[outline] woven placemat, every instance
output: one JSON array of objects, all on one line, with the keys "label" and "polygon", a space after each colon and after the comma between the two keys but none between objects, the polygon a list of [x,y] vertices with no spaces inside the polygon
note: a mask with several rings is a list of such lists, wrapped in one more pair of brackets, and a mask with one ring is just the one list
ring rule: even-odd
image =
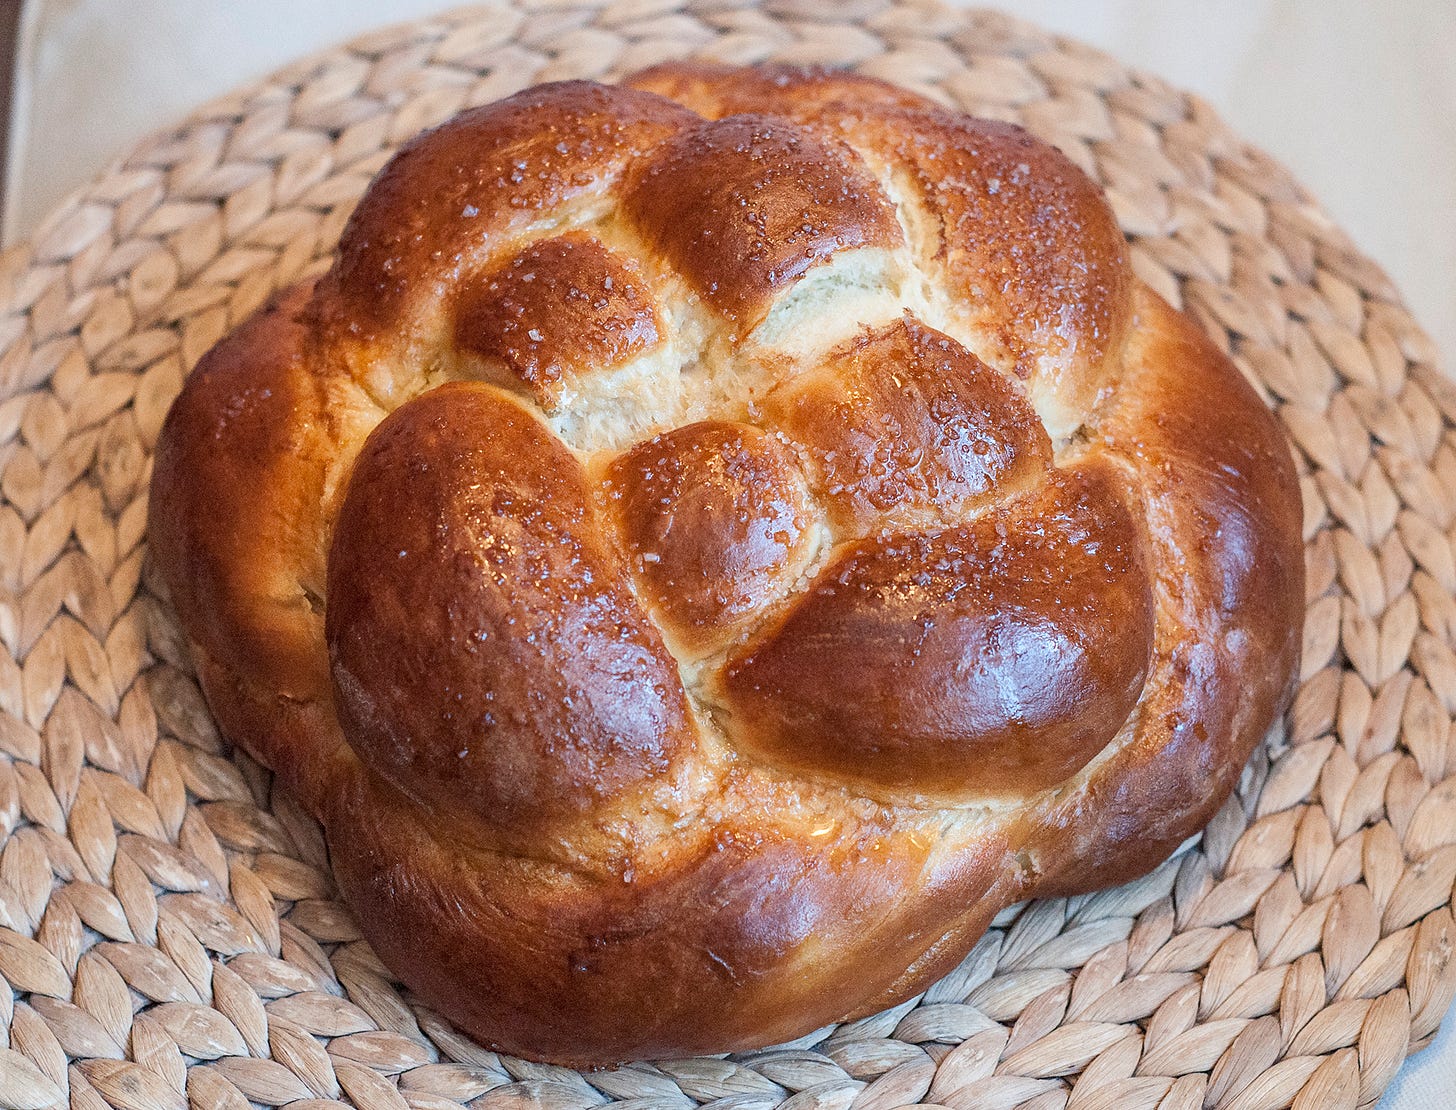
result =
[{"label": "woven placemat", "polygon": [[[887,0],[753,4],[745,0],[573,2],[471,9],[365,37],[203,109],[177,130],[147,142],[0,259],[0,759],[0,1015],[0,1107],[153,1110],[342,1099],[364,1108],[577,1107],[882,1110],[919,1101],[971,1108],[1351,1108],[1375,1101],[1407,1054],[1429,1041],[1456,989],[1451,893],[1456,870],[1456,553],[1456,394],[1391,286],[1276,163],[1239,141],[1201,102],[1091,50],[997,16]],[[275,290],[323,263],[357,197],[397,144],[452,113],[544,78],[612,75],[690,51],[737,63],[769,59],[854,65],[983,115],[1022,121],[1106,185],[1142,277],[1191,313],[1264,391],[1297,443],[1305,498],[1310,592],[1301,688],[1290,714],[1197,846],[1128,888],[1008,910],[957,972],[910,1003],[781,1049],[739,1057],[660,1062],[586,1074],[504,1058],[466,1041],[392,982],[336,895],[318,828],[216,733],[168,613],[149,589],[143,528],[151,449],[167,407],[196,358]]]}]

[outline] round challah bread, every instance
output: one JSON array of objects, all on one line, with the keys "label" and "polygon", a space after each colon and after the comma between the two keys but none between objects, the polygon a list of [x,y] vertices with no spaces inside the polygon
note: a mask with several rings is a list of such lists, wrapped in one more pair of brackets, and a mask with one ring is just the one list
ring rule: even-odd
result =
[{"label": "round challah bread", "polygon": [[1066,157],[1017,128],[961,116],[887,84],[839,72],[678,64],[643,72],[622,86],[552,83],[465,113],[403,147],[368,189],[317,287],[296,287],[214,347],[187,381],[158,442],[150,512],[150,541],[219,724],[319,817],[341,889],[383,961],[421,997],[482,1042],[526,1057],[580,1065],[766,1045],[906,998],[955,966],[1002,907],[1030,896],[1086,891],[1146,873],[1213,815],[1287,699],[1299,650],[1304,578],[1299,487],[1278,424],[1232,363],[1131,273],[1125,242],[1100,191]]}]

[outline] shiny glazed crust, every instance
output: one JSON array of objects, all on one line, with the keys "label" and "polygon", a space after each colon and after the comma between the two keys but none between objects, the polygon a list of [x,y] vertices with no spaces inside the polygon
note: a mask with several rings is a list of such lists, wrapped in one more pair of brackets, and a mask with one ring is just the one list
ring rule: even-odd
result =
[{"label": "shiny glazed crust", "polygon": [[1124,241],[1099,190],[1059,153],[1015,128],[956,115],[891,86],[849,74],[677,64],[641,73],[622,86],[547,84],[465,114],[409,143],[374,181],[317,288],[293,288],[204,357],[169,415],[156,453],[150,539],[219,723],[323,821],[339,884],[383,960],[422,997],[482,1042],[525,1057],[581,1065],[763,1046],[907,998],[956,965],[1002,906],[1031,896],[1089,890],[1146,873],[1213,815],[1289,695],[1300,639],[1304,577],[1298,487],[1279,425],[1232,364],[1130,272]]}]

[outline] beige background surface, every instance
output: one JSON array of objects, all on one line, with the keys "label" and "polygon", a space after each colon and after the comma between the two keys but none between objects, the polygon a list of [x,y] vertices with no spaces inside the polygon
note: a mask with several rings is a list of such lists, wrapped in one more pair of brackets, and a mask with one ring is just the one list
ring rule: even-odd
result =
[{"label": "beige background surface", "polygon": [[[1441,347],[1448,371],[1456,367],[1456,0],[1225,0],[1005,0],[1001,7],[1102,48],[1206,97],[1237,130],[1288,164],[1363,249],[1387,269]],[[55,203],[143,135],[183,118],[193,106],[291,60],[374,26],[419,17],[443,6],[438,0],[25,0],[3,227],[6,242],[25,236]],[[1384,1110],[1434,1110],[1456,1104],[1456,1042],[1449,1019],[1437,1046],[1411,1061],[1381,1105]]]},{"label": "beige background surface", "polygon": [[[1002,7],[1105,49],[1207,97],[1239,131],[1287,163],[1364,250],[1391,272],[1415,313],[1438,340],[1448,368],[1456,364],[1456,0],[1071,0],[1005,0]],[[4,235],[7,242],[24,235],[55,202],[145,133],[180,119],[195,105],[277,65],[382,23],[411,19],[438,9],[450,0],[27,0]]]}]

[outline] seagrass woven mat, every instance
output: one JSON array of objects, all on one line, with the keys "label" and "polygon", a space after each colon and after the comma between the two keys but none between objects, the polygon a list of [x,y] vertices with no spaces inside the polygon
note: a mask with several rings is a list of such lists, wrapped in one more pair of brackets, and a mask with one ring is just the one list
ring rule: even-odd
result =
[{"label": "seagrass woven mat", "polygon": [[[1452,888],[1456,872],[1456,394],[1391,286],[1276,163],[1240,142],[1201,102],[1095,52],[1001,17],[888,0],[788,3],[577,0],[468,10],[360,39],[208,107],[115,166],[0,261],[0,801],[0,1107],[144,1110],[341,1100],[376,1110],[543,1107],[883,1110],[919,1102],[974,1108],[1339,1108],[1373,1103],[1407,1055],[1429,1041],[1456,989]],[[1107,188],[1143,277],[1189,312],[1262,388],[1297,444],[1305,496],[1309,599],[1302,686],[1290,714],[1196,847],[1125,889],[1009,910],[950,978],[897,1009],[751,1056],[647,1063],[587,1075],[502,1057],[469,1043],[392,982],[336,896],[318,829],[216,733],[168,613],[149,588],[143,528],[151,449],[166,408],[197,357],[271,293],[325,260],[354,202],[394,147],[422,128],[539,79],[612,75],[689,51],[736,62],[770,59],[855,65],[981,114],[1018,121],[1057,144]]]}]

